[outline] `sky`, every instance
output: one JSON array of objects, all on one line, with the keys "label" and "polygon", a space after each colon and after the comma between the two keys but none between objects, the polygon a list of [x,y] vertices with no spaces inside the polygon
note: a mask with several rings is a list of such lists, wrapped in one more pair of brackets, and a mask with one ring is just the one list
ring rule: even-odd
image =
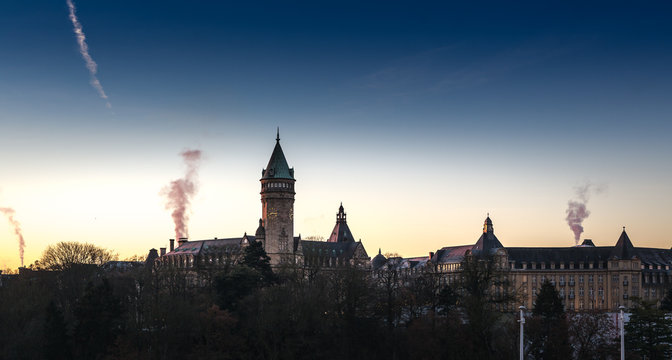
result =
[{"label": "sky", "polygon": [[[284,152],[296,176],[295,235],[329,237],[341,201],[347,213],[349,226],[371,256],[381,251],[417,257],[446,246],[475,243],[485,218],[489,212],[497,236],[505,246],[573,246],[575,238],[566,221],[568,201],[577,199],[576,188],[590,184],[588,211],[581,239],[590,238],[599,246],[615,245],[624,225],[635,246],[669,248],[667,207],[672,201],[672,146],[670,140],[672,105],[672,5],[668,2],[536,1],[532,2],[314,1],[182,1],[80,0],[73,3],[104,98],[91,83],[91,72],[83,58],[66,0],[3,0],[0,9],[0,208],[13,208],[25,239],[25,266],[37,260],[46,246],[61,241],[86,241],[115,251],[123,258],[168,245],[174,227],[160,190],[187,171],[179,153],[191,148],[203,151],[189,221],[190,239],[238,237],[255,231],[261,212],[259,179],[273,149],[278,126]],[[0,268],[20,266],[18,240],[10,223],[0,218]]]}]

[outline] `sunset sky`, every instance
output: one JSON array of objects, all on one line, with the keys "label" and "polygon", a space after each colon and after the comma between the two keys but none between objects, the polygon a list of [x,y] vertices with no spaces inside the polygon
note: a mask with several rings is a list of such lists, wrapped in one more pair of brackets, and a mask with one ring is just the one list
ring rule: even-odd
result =
[{"label": "sunset sky", "polygon": [[[565,220],[568,201],[575,199],[575,186],[593,184],[584,233],[598,245],[614,245],[624,225],[635,246],[671,248],[667,234],[672,200],[672,6],[670,2],[556,1],[547,2],[295,1],[176,1],[82,0],[73,2],[106,100],[94,87],[75,35],[66,0],[2,0],[0,10],[0,208],[12,207],[26,239],[25,265],[35,261],[47,245],[65,240],[86,241],[114,250],[123,258],[167,245],[174,233],[172,220],[159,193],[170,181],[184,176],[185,167],[179,154],[189,148],[203,151],[189,229],[191,239],[235,237],[255,231],[261,211],[259,179],[273,149],[278,126],[285,155],[296,176],[295,235],[329,237],[339,204],[343,202],[351,229],[372,257],[379,249],[407,256],[420,256],[444,246],[475,243],[488,212],[499,240],[506,246],[573,246],[574,237]],[[0,268],[19,266],[18,242],[10,223],[0,218]]]}]

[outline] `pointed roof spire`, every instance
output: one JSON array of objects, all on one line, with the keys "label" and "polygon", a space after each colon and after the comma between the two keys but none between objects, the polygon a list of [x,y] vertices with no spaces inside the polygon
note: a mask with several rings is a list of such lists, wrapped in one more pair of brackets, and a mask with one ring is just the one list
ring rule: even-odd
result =
[{"label": "pointed roof spire", "polygon": [[490,218],[489,217],[489,213],[487,213],[487,216],[484,222],[483,231],[483,233],[494,233],[493,224]]},{"label": "pointed roof spire", "polygon": [[294,180],[294,169],[290,168],[285,157],[282,149],[279,143],[280,140],[279,135],[279,127],[278,127],[275,147],[272,154],[267,166],[263,171],[262,175],[262,179],[287,179]]},{"label": "pointed roof spire", "polygon": [[476,243],[472,248],[472,252],[487,255],[491,254],[499,248],[503,248],[503,246],[494,234],[493,225],[488,212],[488,216],[484,222],[483,233]]},{"label": "pointed roof spire", "polygon": [[636,256],[634,247],[625,230],[625,226],[623,231],[618,240],[611,253],[611,258],[624,259],[630,259]]},{"label": "pointed roof spire", "polygon": [[330,242],[354,242],[355,237],[352,234],[347,224],[346,218],[346,214],[343,207],[342,202],[337,215],[335,227],[333,228],[332,233],[327,241]]}]

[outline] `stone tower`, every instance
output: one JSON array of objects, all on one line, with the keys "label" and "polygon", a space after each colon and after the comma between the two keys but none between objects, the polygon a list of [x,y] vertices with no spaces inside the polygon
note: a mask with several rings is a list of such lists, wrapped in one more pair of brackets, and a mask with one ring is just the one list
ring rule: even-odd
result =
[{"label": "stone tower", "polygon": [[295,195],[294,187],[295,183],[293,168],[289,168],[280,144],[279,131],[276,140],[276,144],[266,169],[262,170],[261,187],[262,219],[265,232],[265,250],[271,259],[271,265],[277,265],[282,262],[293,259],[294,246],[293,233],[293,207]]}]

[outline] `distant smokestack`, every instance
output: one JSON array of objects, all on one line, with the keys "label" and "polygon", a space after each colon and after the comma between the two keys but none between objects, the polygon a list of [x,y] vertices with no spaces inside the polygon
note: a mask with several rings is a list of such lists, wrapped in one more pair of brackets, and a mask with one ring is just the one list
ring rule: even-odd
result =
[{"label": "distant smokestack", "polygon": [[182,238],[179,238],[178,243],[178,247],[183,245],[184,243],[188,242],[188,238],[184,237],[180,237]]},{"label": "distant smokestack", "polygon": [[172,210],[172,216],[175,226],[175,238],[188,237],[188,223],[190,212],[190,202],[197,189],[196,181],[197,177],[198,164],[201,156],[201,150],[188,150],[181,153],[187,167],[187,171],[184,178],[172,181],[169,185],[163,188],[160,194],[166,197],[166,204],[165,206],[167,210]]},{"label": "distant smokestack", "polygon": [[570,228],[574,234],[575,241],[575,245],[579,245],[580,237],[584,230],[582,223],[590,214],[590,212],[586,206],[591,194],[591,191],[598,194],[605,190],[606,186],[595,186],[590,183],[584,184],[586,185],[576,187],[575,189],[577,200],[572,200],[568,201],[568,207],[566,211],[567,216],[566,220]]},{"label": "distant smokestack", "polygon": [[174,250],[174,245],[175,239],[170,239],[169,242],[170,243],[169,248],[171,252]]},{"label": "distant smokestack", "polygon": [[14,219],[15,210],[11,208],[0,208],[0,212],[4,214],[11,225],[14,229],[14,231],[18,238],[19,244],[19,255],[22,268],[24,265],[24,255],[25,243],[21,228],[20,223]]},{"label": "distant smokestack", "polygon": [[164,256],[166,253],[166,249],[165,247],[161,247],[160,250],[160,256]]}]

